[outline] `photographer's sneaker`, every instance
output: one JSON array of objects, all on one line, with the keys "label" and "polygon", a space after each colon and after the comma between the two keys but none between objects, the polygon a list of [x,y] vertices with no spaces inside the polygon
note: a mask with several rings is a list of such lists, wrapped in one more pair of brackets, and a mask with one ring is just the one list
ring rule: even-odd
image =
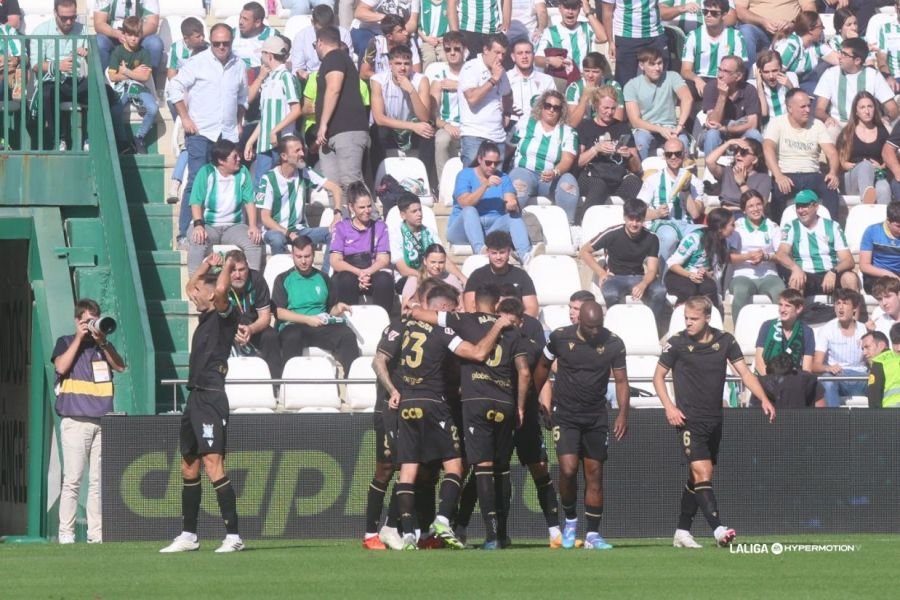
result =
[{"label": "photographer's sneaker", "polygon": [[227,553],[238,552],[244,550],[245,546],[241,539],[238,535],[234,535],[228,534],[226,537],[221,546],[215,550],[215,553]]},{"label": "photographer's sneaker", "polygon": [[720,547],[725,547],[736,538],[736,534],[735,530],[724,526],[718,526],[714,532],[714,536],[717,543]]},{"label": "photographer's sneaker", "polygon": [[177,537],[176,537],[170,545],[160,550],[160,553],[173,553],[180,552],[195,551],[199,549],[200,545],[196,535],[187,532],[183,532]]},{"label": "photographer's sneaker", "polygon": [[702,545],[697,542],[689,531],[681,529],[677,529],[673,537],[673,547],[680,548],[684,548],[697,549],[702,548]]},{"label": "photographer's sneaker", "polygon": [[61,545],[67,545],[75,543],[75,536],[72,534],[60,534],[58,538],[58,543]]}]

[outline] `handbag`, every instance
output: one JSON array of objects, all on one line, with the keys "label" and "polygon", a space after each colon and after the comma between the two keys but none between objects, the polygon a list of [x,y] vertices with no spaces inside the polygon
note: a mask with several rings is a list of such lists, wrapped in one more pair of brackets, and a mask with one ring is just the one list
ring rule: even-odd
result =
[{"label": "handbag", "polygon": [[371,233],[370,242],[370,252],[360,252],[344,256],[344,261],[356,268],[363,269],[367,268],[373,264],[375,255],[375,222],[372,222],[369,228]]}]

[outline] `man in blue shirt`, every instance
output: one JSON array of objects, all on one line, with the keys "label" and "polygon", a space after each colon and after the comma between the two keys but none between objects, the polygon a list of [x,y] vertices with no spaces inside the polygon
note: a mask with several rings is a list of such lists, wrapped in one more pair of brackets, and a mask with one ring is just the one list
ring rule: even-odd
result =
[{"label": "man in blue shirt", "polygon": [[888,205],[886,211],[886,218],[884,222],[871,225],[865,230],[860,244],[859,261],[860,270],[863,275],[865,293],[872,294],[872,285],[880,277],[900,278],[900,201],[895,200]]}]

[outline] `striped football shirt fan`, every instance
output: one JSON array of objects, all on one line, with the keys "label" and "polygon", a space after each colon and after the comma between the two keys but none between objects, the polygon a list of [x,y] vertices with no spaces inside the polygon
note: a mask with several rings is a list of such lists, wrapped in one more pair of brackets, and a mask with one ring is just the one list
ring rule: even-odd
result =
[{"label": "striped football shirt fan", "polygon": [[815,226],[810,230],[802,224],[799,219],[795,219],[782,228],[782,243],[791,245],[791,256],[793,260],[805,273],[820,273],[829,271],[839,263],[838,252],[848,249],[845,234],[838,223],[827,218],[819,217]]},{"label": "striped football shirt fan", "polygon": [[570,30],[562,24],[554,25],[548,28],[543,32],[535,50],[535,55],[544,56],[547,48],[557,48],[567,50],[568,56],[577,67],[581,68],[582,59],[590,50],[594,37],[594,33],[589,23],[584,21],[577,21],[574,29]]},{"label": "striped football shirt fan", "polygon": [[501,24],[501,0],[458,0],[459,10],[459,27],[461,31],[486,34],[496,33],[499,29]]},{"label": "striped football shirt fan", "polygon": [[[283,63],[270,73],[261,86],[260,95],[260,131],[256,149],[258,153],[266,152],[273,147],[270,138],[273,129],[290,113],[291,105],[299,103],[299,82],[295,76],[287,70]],[[278,133],[284,134],[292,132],[294,128],[294,123]]]},{"label": "striped football shirt fan", "polygon": [[514,166],[528,169],[536,173],[553,170],[565,151],[577,155],[578,143],[578,136],[574,129],[561,123],[549,132],[545,131],[539,120],[528,118],[519,121],[511,141],[516,147]]},{"label": "striped football shirt fan", "polygon": [[748,58],[746,48],[742,34],[734,28],[726,27],[718,37],[714,39],[708,32],[706,26],[702,26],[688,34],[681,60],[693,62],[693,72],[700,77],[712,78],[717,76],[719,64],[722,58],[731,55],[739,56],[746,62]]},{"label": "striped football shirt fan", "polygon": [[209,163],[201,167],[197,173],[192,190],[190,201],[190,205],[201,205],[203,209],[203,219],[209,226],[224,226],[242,223],[242,210],[244,204],[254,205],[254,199],[252,179],[247,168],[242,166],[235,175],[223,176],[213,164]]},{"label": "striped football shirt fan", "polygon": [[601,0],[607,4],[614,4],[613,23],[613,32],[615,36],[634,39],[657,37],[663,33],[658,4],[658,0]]},{"label": "striped football shirt fan", "polygon": [[[442,120],[457,125],[460,123],[460,116],[457,91],[442,89],[439,96],[438,117]],[[430,82],[449,80],[454,81],[458,81],[459,73],[454,74],[447,63],[443,62],[437,63],[432,63],[426,70],[425,75]]]},{"label": "striped football shirt fan", "polygon": [[310,168],[299,169],[292,177],[285,178],[281,172],[280,168],[274,168],[266,173],[259,182],[256,197],[256,203],[259,208],[269,210],[274,221],[289,230],[294,230],[305,225],[304,216],[305,202],[308,190],[319,189],[325,183],[326,179]]}]

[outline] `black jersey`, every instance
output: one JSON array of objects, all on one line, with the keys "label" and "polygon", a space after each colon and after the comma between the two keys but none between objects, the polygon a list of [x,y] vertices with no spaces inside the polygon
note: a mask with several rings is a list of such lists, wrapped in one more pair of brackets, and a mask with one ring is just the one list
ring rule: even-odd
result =
[{"label": "black jersey", "polygon": [[401,397],[405,399],[428,398],[441,400],[445,398],[445,360],[463,341],[452,328],[435,326],[419,321],[408,321],[403,331],[402,345],[400,353],[401,361]]},{"label": "black jersey", "polygon": [[612,369],[624,369],[626,365],[626,352],[624,342],[617,336],[603,327],[596,342],[588,342],[579,335],[577,324],[553,330],[544,351],[544,355],[549,361],[557,360],[557,369],[553,395],[557,413],[574,414],[580,416],[598,416],[606,410],[607,400],[606,395],[607,387]]},{"label": "black jersey", "polygon": [[713,335],[711,341],[706,344],[700,344],[683,331],[669,338],[659,358],[659,363],[673,372],[675,402],[687,419],[707,420],[722,419],[723,393],[727,370],[727,364],[743,361],[743,354],[732,334],[711,328]]},{"label": "black jersey", "polygon": [[[394,387],[399,390],[401,383],[401,376],[399,368],[404,322],[399,319],[395,319],[384,329],[376,351],[383,354],[387,357],[387,369]],[[376,400],[374,412],[384,412],[388,398],[388,392],[379,382],[376,386]]]},{"label": "black jersey", "polygon": [[219,313],[214,308],[199,315],[199,323],[193,335],[189,360],[188,389],[223,390],[228,368],[227,363],[238,327],[240,315],[232,303],[225,312]]}]

